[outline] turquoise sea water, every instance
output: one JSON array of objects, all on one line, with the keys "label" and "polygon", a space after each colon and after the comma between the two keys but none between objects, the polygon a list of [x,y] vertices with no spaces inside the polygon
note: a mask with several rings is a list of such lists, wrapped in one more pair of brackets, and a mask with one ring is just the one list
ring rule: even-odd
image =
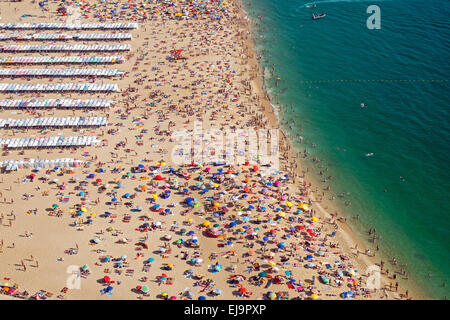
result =
[{"label": "turquoise sea water", "polygon": [[[360,214],[360,221],[350,219],[350,224],[364,239],[369,238],[367,229],[375,226],[382,239],[377,242],[384,254],[397,257],[400,265],[406,262],[408,275],[433,298],[441,299],[450,294],[450,221],[449,217],[450,181],[450,135],[449,130],[450,108],[449,103],[450,75],[450,24],[449,20],[450,2],[446,0],[393,0],[389,1],[335,0],[316,1],[317,8],[305,8],[307,1],[293,0],[243,0],[244,8],[256,23],[255,34],[265,76],[265,85],[275,105],[293,105],[293,110],[285,109],[280,111],[280,121],[291,121],[286,127],[293,135],[300,134],[305,138],[299,145],[300,150],[306,149],[321,159],[320,163],[305,162],[312,172],[327,169],[326,176],[334,176],[320,187],[330,186],[334,194],[349,193],[343,200],[338,198],[348,218]],[[365,24],[369,15],[365,10],[374,3],[381,8],[381,30],[369,30]],[[324,19],[312,21],[311,14],[328,13]],[[396,268],[387,264],[391,272]],[[342,205],[351,200],[351,206]],[[368,107],[360,108],[363,101]],[[318,147],[311,148],[313,141]]]}]

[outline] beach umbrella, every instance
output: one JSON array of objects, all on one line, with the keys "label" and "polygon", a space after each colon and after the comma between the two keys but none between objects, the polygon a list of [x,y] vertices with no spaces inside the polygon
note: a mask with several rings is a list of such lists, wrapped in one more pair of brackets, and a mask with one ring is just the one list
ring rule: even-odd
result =
[{"label": "beach umbrella", "polygon": [[53,208],[57,208],[60,206],[57,204],[53,204],[52,206]]},{"label": "beach umbrella", "polygon": [[156,260],[152,257],[151,257],[147,259],[147,262],[152,262]]},{"label": "beach umbrella", "polygon": [[261,272],[257,275],[262,278],[267,276],[267,273],[263,271],[264,272]]},{"label": "beach umbrella", "polygon": [[177,297],[176,296],[172,296],[168,299],[173,300],[177,300]]},{"label": "beach umbrella", "polygon": [[311,297],[311,298],[315,300],[319,298],[320,297],[316,294],[312,294]]},{"label": "beach umbrella", "polygon": [[146,286],[143,286],[141,290],[145,293],[147,293],[149,290],[150,289]]},{"label": "beach umbrella", "polygon": [[198,300],[206,300],[206,297],[204,296],[200,296],[199,295]]}]

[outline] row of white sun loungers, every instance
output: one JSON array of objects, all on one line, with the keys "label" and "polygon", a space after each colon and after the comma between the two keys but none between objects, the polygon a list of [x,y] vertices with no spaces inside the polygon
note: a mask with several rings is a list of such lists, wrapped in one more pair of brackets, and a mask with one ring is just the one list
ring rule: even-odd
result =
[{"label": "row of white sun loungers", "polygon": [[118,85],[109,83],[110,84],[92,83],[57,83],[35,84],[27,84],[5,83],[0,83],[0,92],[53,92],[57,91],[78,92],[118,92]]},{"label": "row of white sun loungers", "polygon": [[0,34],[0,41],[14,40],[19,41],[43,41],[50,40],[48,41],[65,40],[74,40],[83,41],[94,40],[101,41],[124,40],[131,40],[133,36],[129,33],[117,33],[113,34],[107,33],[84,33],[82,34],[78,33],[74,34],[54,33],[34,33],[30,34],[20,33],[14,33],[10,34]]},{"label": "row of white sun loungers", "polygon": [[109,108],[115,101],[109,100],[87,99],[80,100],[82,99],[75,100],[71,99],[13,99],[15,100],[8,99],[0,100],[0,108],[10,108],[14,109],[21,108],[27,109],[28,108]]},{"label": "row of white sun loungers", "polygon": [[108,123],[106,117],[42,117],[40,118],[36,118],[14,119],[10,118],[6,119],[0,119],[0,128],[13,128],[54,127],[83,127],[104,126]]},{"label": "row of white sun loungers", "polygon": [[51,136],[53,137],[20,138],[0,139],[0,146],[8,148],[26,148],[57,147],[71,147],[88,146],[92,146],[96,145],[101,141],[95,136]]},{"label": "row of white sun loungers", "polygon": [[100,77],[114,77],[123,75],[124,71],[116,69],[68,69],[70,68],[62,69],[24,69],[0,69],[0,77],[37,77],[35,76],[44,77],[87,77],[91,76]]},{"label": "row of white sun loungers", "polygon": [[134,29],[138,28],[138,23],[74,23],[76,24],[70,23],[0,23],[0,29],[9,30],[20,30],[18,29],[27,30],[53,30],[57,29],[62,30],[98,30],[96,29],[109,30]]},{"label": "row of white sun loungers", "polygon": [[83,161],[70,158],[59,158],[50,160],[48,159],[32,159],[34,158],[26,160],[10,160],[0,161],[0,168],[4,168],[6,171],[10,171],[27,168],[35,169],[48,168],[71,168],[80,166],[83,162]]},{"label": "row of white sun loungers", "polygon": [[77,56],[55,57],[28,57],[24,56],[22,57],[0,57],[0,64],[108,64],[121,63],[125,61],[125,58],[121,56]]},{"label": "row of white sun loungers", "polygon": [[76,44],[72,45],[66,44],[61,45],[53,44],[49,44],[45,45],[6,45],[0,46],[0,52],[104,52],[125,51],[129,51],[131,47],[130,48],[130,44],[90,44],[92,45]]}]

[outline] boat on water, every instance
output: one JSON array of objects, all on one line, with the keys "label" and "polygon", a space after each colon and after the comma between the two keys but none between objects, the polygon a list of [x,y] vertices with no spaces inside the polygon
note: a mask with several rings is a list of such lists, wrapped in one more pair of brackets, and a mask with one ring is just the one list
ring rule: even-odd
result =
[{"label": "boat on water", "polygon": [[369,157],[374,155],[374,153],[368,153],[364,156]]},{"label": "boat on water", "polygon": [[320,14],[317,15],[313,14],[312,15],[312,19],[314,20],[322,18],[323,18],[327,15],[324,13]]},{"label": "boat on water", "polygon": [[316,8],[317,7],[316,4],[309,4],[311,5],[306,5],[306,8]]}]

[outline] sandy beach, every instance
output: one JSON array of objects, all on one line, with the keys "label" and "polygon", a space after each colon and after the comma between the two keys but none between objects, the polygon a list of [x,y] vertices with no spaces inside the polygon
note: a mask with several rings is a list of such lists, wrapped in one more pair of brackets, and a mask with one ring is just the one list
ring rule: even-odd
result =
[{"label": "sandy beach", "polygon": [[[131,50],[120,52],[0,52],[0,58],[14,57],[123,56],[124,62],[114,64],[2,65],[2,68],[119,69],[125,73],[117,77],[18,77],[1,79],[0,83],[116,83],[120,91],[111,93],[55,92],[44,93],[28,92],[20,93],[0,92],[0,99],[94,99],[115,101],[110,108],[2,108],[0,119],[52,117],[107,117],[107,126],[77,127],[1,128],[1,139],[61,136],[95,136],[100,142],[94,146],[56,148],[3,148],[0,161],[13,160],[70,158],[81,161],[76,167],[3,170],[0,179],[0,284],[3,288],[0,298],[71,299],[279,299],[423,299],[420,293],[396,285],[396,277],[402,277],[403,266],[384,260],[379,280],[373,272],[381,264],[374,248],[365,248],[342,219],[319,200],[321,194],[303,173],[299,151],[293,149],[281,131],[267,95],[262,91],[262,80],[250,32],[250,22],[236,1],[175,1],[171,7],[162,1],[68,2],[58,11],[61,1],[48,1],[41,10],[38,1],[0,2],[1,23],[61,22],[80,23],[138,22],[138,28],[126,30],[1,30],[4,34],[57,33],[131,33],[131,40],[83,41],[72,39],[61,41],[2,40],[0,45],[100,44],[131,44]],[[225,132],[239,133],[250,129],[279,130],[279,156],[277,161],[251,157],[242,163],[222,164],[220,160],[208,161],[221,153],[216,147]],[[202,126],[201,134],[195,136],[194,126]],[[207,155],[202,157],[195,151],[199,148]],[[233,147],[237,144],[233,141],[226,146]]]}]

